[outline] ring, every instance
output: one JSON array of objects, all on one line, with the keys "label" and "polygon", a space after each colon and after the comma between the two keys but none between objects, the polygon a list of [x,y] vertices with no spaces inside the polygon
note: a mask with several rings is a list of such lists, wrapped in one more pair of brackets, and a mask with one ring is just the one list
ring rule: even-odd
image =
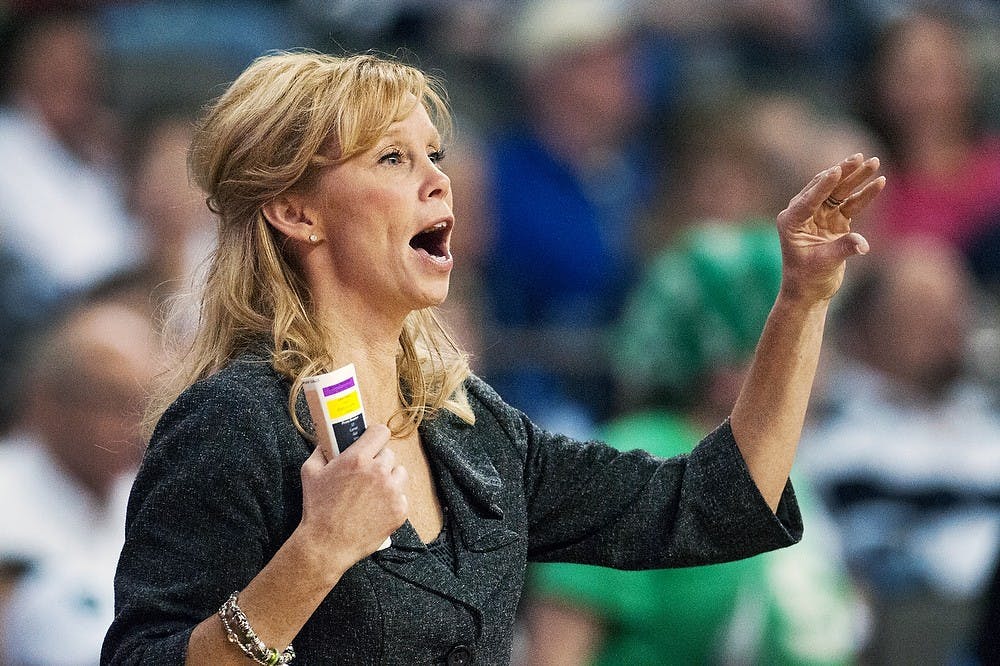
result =
[{"label": "ring", "polygon": [[836,208],[840,206],[845,201],[843,200],[837,199],[830,195],[823,202],[823,204],[828,206],[832,208]]}]

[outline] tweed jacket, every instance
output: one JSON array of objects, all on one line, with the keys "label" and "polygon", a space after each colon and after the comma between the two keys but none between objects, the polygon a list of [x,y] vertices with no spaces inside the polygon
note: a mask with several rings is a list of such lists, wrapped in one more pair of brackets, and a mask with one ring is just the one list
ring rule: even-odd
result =
[{"label": "tweed jacket", "polygon": [[[627,569],[694,565],[741,558],[796,542],[801,537],[801,519],[791,486],[787,486],[776,516],[772,513],[753,483],[725,422],[687,456],[665,460],[641,451],[622,452],[599,442],[581,442],[543,431],[500,398],[483,380],[471,375],[466,385],[476,420],[473,426],[444,411],[419,428],[454,533],[456,567],[449,567],[431,553],[407,521],[392,536],[392,546],[357,562],[339,581],[295,638],[296,664],[504,664],[510,661],[515,614],[528,560],[589,563]],[[300,468],[313,446],[295,430],[286,408],[290,385],[261,357],[245,357],[188,389],[162,416],[138,474],[129,503],[125,542],[115,580],[116,616],[105,641],[101,664],[182,664],[192,627],[213,614],[233,591],[242,589],[264,566],[300,522],[302,504]],[[307,429],[313,425],[303,399],[297,412]]]}]

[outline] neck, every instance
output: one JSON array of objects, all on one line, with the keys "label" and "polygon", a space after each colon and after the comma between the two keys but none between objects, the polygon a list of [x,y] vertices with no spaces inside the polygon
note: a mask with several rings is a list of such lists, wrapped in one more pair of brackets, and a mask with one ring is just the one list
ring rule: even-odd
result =
[{"label": "neck", "polygon": [[[398,394],[398,378],[396,359],[399,349],[399,339],[402,329],[402,321],[390,322],[381,317],[373,316],[364,317],[355,311],[355,317],[345,318],[330,317],[338,321],[330,322],[331,339],[328,344],[336,368],[349,363],[354,363],[368,423],[387,423],[400,406]],[[346,313],[351,310],[339,310]]]}]

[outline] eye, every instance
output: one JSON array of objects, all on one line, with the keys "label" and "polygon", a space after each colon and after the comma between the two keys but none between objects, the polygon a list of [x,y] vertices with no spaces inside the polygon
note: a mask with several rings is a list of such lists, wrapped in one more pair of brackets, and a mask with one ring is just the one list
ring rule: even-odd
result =
[{"label": "eye", "polygon": [[428,158],[435,164],[440,163],[445,157],[445,150],[446,149],[443,148],[433,151],[428,154]]},{"label": "eye", "polygon": [[397,165],[403,163],[403,157],[400,151],[396,150],[391,150],[380,157],[378,161],[380,164]]}]

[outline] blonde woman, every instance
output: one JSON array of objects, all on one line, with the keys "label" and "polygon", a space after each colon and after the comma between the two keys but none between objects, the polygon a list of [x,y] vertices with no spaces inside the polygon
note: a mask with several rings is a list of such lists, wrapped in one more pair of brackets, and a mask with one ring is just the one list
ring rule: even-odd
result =
[{"label": "blonde woman", "polygon": [[[408,65],[370,55],[342,58],[306,53],[267,55],[253,63],[211,107],[198,128],[191,152],[192,169],[219,221],[219,243],[203,294],[200,329],[172,390],[166,392],[133,494],[116,585],[117,616],[105,642],[102,663],[240,664],[248,657],[264,663],[348,664],[503,663],[510,659],[513,624],[527,560],[561,560],[630,568],[688,565],[740,558],[796,542],[802,527],[788,477],[816,364],[827,303],[840,284],[845,257],[868,250],[848,221],[881,190],[876,161],[854,156],[816,176],[777,219],[784,247],[785,279],[747,383],[733,412],[690,456],[668,460],[542,432],[475,376],[432,312],[447,295],[451,269],[452,191],[441,165],[448,114],[436,84]],[[352,447],[329,458],[314,444],[301,379],[352,361],[356,369],[370,427]]]}]

